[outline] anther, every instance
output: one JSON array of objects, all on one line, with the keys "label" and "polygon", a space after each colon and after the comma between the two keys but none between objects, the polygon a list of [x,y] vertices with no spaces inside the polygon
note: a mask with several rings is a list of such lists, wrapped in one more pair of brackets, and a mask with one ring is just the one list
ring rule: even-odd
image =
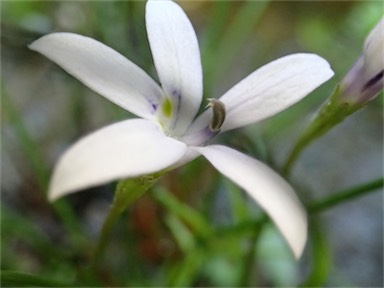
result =
[{"label": "anther", "polygon": [[225,119],[226,114],[225,105],[220,101],[216,99],[212,98],[211,98],[207,100],[209,101],[209,102],[206,107],[211,107],[213,112],[213,115],[211,123],[209,124],[209,128],[212,132],[216,133],[220,132],[221,129],[220,129]]}]

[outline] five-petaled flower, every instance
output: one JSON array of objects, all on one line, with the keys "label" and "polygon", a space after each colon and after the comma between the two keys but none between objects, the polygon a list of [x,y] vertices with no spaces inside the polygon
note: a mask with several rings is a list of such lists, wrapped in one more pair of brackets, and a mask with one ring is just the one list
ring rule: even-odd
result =
[{"label": "five-petaled flower", "polygon": [[57,164],[50,183],[49,196],[51,200],[82,189],[120,179],[131,178],[174,169],[202,155],[218,170],[249,193],[269,215],[285,238],[296,257],[301,255],[306,241],[307,231],[306,213],[291,187],[282,178],[261,162],[223,145],[205,145],[211,138],[220,133],[259,121],[275,114],[300,100],[332,76],[333,72],[325,60],[314,54],[296,54],[284,57],[270,63],[255,71],[227,92],[219,99],[211,99],[208,110],[196,117],[202,101],[202,70],[198,43],[193,27],[182,9],[174,2],[149,0],[146,5],[146,24],[149,41],[161,87],[152,80],[144,71],[114,50],[91,38],[71,33],[55,33],[44,36],[31,44],[30,48],[39,52],[56,63],[96,92],[141,118],[122,121],[103,128],[83,138],[67,150]]}]

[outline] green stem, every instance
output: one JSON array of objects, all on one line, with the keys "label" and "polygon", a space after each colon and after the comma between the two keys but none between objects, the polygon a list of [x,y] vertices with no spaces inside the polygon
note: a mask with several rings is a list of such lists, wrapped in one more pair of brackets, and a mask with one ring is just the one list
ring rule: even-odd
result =
[{"label": "green stem", "polygon": [[121,211],[120,206],[120,204],[119,206],[116,200],[112,204],[104,221],[100,234],[95,251],[93,262],[94,266],[97,265],[100,260],[104,250],[108,242],[111,231],[113,225],[117,220],[119,216],[123,211]]},{"label": "green stem", "polygon": [[331,261],[331,257],[328,245],[324,233],[323,234],[318,222],[313,220],[310,231],[311,239],[311,252],[313,259],[311,262],[313,267],[312,268],[310,274],[307,278],[299,287],[322,287],[326,281],[329,273],[330,265]]},{"label": "green stem", "polygon": [[[369,192],[373,192],[380,188],[384,187],[384,179],[380,178],[358,186],[339,192],[330,193],[333,195],[326,198],[317,202],[311,203],[307,205],[307,211],[311,214],[319,213],[327,209],[331,208],[335,206],[354,199],[358,197],[363,196]],[[259,225],[260,220],[252,221],[254,220],[246,220],[248,221],[243,221],[236,225],[235,226],[227,227],[216,230],[215,234],[221,237],[225,237],[236,236],[240,234],[246,234],[253,230],[255,226]]]},{"label": "green stem", "polygon": [[338,85],[335,90],[321,108],[312,121],[299,138],[289,154],[286,161],[283,166],[282,171],[282,175],[288,176],[294,164],[305,148],[315,140],[323,135],[336,125],[343,121],[349,115],[363,107],[359,105],[340,101],[339,97],[341,90]]},{"label": "green stem", "polygon": [[97,244],[95,250],[92,261],[92,267],[95,269],[100,261],[109,239],[113,225],[117,220],[120,214],[124,212],[131,203],[139,197],[151,187],[155,184],[156,181],[160,178],[161,174],[153,175],[144,176],[137,178],[120,181],[117,185],[114,199],[111,205],[111,207],[104,221]]},{"label": "green stem", "polygon": [[367,194],[369,192],[373,192],[382,187],[384,183],[383,177],[364,184],[337,193],[333,193],[328,197],[317,202],[308,205],[308,209],[309,213],[318,213],[337,205],[346,201],[348,201],[360,196]]},{"label": "green stem", "polygon": [[248,251],[247,251],[245,256],[243,268],[240,275],[239,280],[239,287],[249,287],[250,282],[249,284],[250,275],[252,274],[254,266],[254,262],[256,258],[255,254],[257,250],[257,242],[264,226],[268,222],[268,218],[266,214],[263,214],[263,216],[255,222],[252,224],[254,230],[250,240],[250,245]]}]

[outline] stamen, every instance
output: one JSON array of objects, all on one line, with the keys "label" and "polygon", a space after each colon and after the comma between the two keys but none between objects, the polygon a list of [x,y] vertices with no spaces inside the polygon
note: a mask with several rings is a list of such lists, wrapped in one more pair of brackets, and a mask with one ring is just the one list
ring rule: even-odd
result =
[{"label": "stamen", "polygon": [[226,114],[225,105],[220,101],[216,99],[212,98],[208,99],[209,103],[208,103],[207,107],[211,107],[213,112],[213,115],[211,123],[209,124],[209,128],[212,132],[216,133],[220,132],[221,129],[220,129],[225,119]]}]

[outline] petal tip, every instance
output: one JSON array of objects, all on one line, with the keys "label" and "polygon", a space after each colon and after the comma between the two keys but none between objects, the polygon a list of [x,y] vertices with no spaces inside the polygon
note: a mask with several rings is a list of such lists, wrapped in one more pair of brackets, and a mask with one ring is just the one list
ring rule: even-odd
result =
[{"label": "petal tip", "polygon": [[42,38],[40,38],[27,45],[28,49],[35,51],[37,51],[38,47],[37,48],[40,39]]},{"label": "petal tip", "polygon": [[267,213],[281,233],[293,254],[296,260],[300,258],[304,250],[307,239],[307,214],[291,186],[280,176],[267,166],[261,162],[237,151],[227,147],[219,145],[213,145],[209,146],[192,148],[199,152],[212,163],[217,170],[230,179],[246,191],[260,206]]},{"label": "petal tip", "polygon": [[54,184],[54,176],[51,181],[50,185],[48,189],[47,197],[48,201],[52,203],[57,201],[57,200],[61,198],[67,194],[71,193],[72,192],[68,192],[58,189],[57,185]]},{"label": "petal tip", "polygon": [[302,229],[300,232],[300,234],[296,240],[295,243],[291,243],[290,246],[291,249],[293,253],[294,258],[298,261],[301,257],[304,251],[306,245],[307,239],[307,217],[305,213],[305,211],[303,217]]},{"label": "petal tip", "polygon": [[42,36],[26,46],[31,50],[38,51],[39,53],[39,49],[46,43],[48,43],[45,41],[48,41],[52,39],[57,38],[66,34],[71,34],[75,35],[73,33],[61,32],[55,32],[57,33],[52,33]]},{"label": "petal tip", "polygon": [[[53,173],[52,177],[51,175],[51,180],[49,184],[47,196],[48,201],[52,203],[67,195],[72,193],[79,192],[82,187],[78,189],[74,189],[69,186],[71,185],[66,184],[65,181],[60,181],[60,173],[61,169],[57,166]],[[60,165],[60,160],[59,163]]]},{"label": "petal tip", "polygon": [[64,195],[60,195],[63,194],[54,190],[49,189],[47,196],[48,201],[52,203],[56,201]]}]

